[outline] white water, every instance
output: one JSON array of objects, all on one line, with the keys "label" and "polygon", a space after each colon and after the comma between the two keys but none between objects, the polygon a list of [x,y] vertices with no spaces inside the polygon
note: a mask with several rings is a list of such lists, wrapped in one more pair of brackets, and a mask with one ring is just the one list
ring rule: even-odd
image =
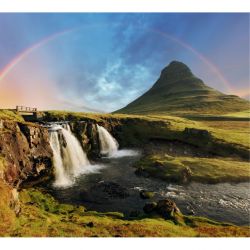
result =
[{"label": "white water", "polygon": [[[96,166],[92,168],[88,160],[86,155],[77,139],[73,134],[68,124],[62,125],[62,126],[58,125],[53,126],[50,132],[50,142],[53,152],[53,157],[55,169],[55,181],[54,185],[58,187],[65,187],[73,184],[74,178],[83,173],[97,171],[100,167]],[[60,141],[60,136],[62,136],[65,141],[66,147],[63,142],[64,141]]]},{"label": "white water", "polygon": [[116,140],[104,127],[97,125],[98,132],[99,136],[100,146],[100,151],[102,155],[114,158],[117,158],[130,156],[134,156],[138,155],[138,152],[137,151],[124,149],[122,150],[118,150],[119,146],[118,142]]},{"label": "white water", "polygon": [[116,153],[117,153],[119,145],[115,138],[103,127],[98,125],[97,126],[99,136],[100,146],[100,151],[102,155],[110,157]]},{"label": "white water", "polygon": [[68,186],[72,184],[71,180],[69,178],[66,173],[63,165],[63,161],[61,155],[61,147],[59,142],[58,133],[55,131],[54,131],[50,133],[50,141],[51,147],[53,151],[53,161],[55,168],[55,181],[54,185],[57,186]]},{"label": "white water", "polygon": [[67,171],[69,175],[73,175],[75,177],[79,175],[84,169],[84,166],[90,165],[90,164],[85,153],[76,137],[72,133],[68,124],[66,124],[66,129],[62,128],[62,133],[67,145],[65,145],[67,146],[62,148],[63,154],[63,159],[64,167]]}]

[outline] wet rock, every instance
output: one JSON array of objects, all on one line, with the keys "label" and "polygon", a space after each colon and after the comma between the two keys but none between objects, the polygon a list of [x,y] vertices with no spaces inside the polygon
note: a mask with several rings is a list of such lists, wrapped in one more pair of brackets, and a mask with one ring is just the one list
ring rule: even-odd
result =
[{"label": "wet rock", "polygon": [[175,202],[169,199],[165,199],[157,202],[156,210],[158,214],[162,216],[162,217],[166,219],[170,219],[174,218],[177,213],[180,213],[180,211],[178,207],[176,206]]},{"label": "wet rock", "polygon": [[189,183],[191,180],[192,172],[190,168],[189,167],[185,167],[181,172],[181,182],[184,183]]},{"label": "wet rock", "polygon": [[128,197],[129,197],[129,190],[126,188],[114,182],[110,182],[102,181],[92,187],[90,191],[91,191],[93,196],[95,193],[103,196],[108,196],[108,198],[117,198],[124,199]]},{"label": "wet rock", "polygon": [[136,217],[140,216],[141,212],[138,210],[134,210],[130,212],[129,217],[135,218]]},{"label": "wet rock", "polygon": [[153,203],[146,203],[143,208],[143,211],[148,214],[153,212],[153,210],[154,212],[157,206],[157,203],[155,202],[151,202]]},{"label": "wet rock", "polygon": [[137,176],[146,177],[144,178],[149,178],[150,176],[148,172],[142,167],[138,167],[135,171],[135,173]]},{"label": "wet rock", "polygon": [[155,194],[153,193],[155,192],[152,192],[143,190],[141,191],[140,192],[140,197],[143,199],[149,199],[153,198]]},{"label": "wet rock", "polygon": [[143,211],[147,214],[157,214],[166,219],[170,219],[176,221],[177,218],[181,217],[181,213],[179,209],[176,205],[175,202],[169,199],[165,199],[163,200],[159,200],[158,202],[146,203],[144,207],[143,206]]}]

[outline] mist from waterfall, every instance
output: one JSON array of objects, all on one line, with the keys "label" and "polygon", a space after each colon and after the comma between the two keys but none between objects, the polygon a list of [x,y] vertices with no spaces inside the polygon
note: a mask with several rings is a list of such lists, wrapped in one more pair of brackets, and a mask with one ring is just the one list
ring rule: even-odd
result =
[{"label": "mist from waterfall", "polygon": [[74,178],[83,173],[96,171],[98,168],[98,166],[92,166],[89,161],[79,142],[76,137],[72,133],[69,124],[64,124],[62,125],[53,125],[49,131],[50,133],[50,141],[51,147],[53,151],[53,160],[55,168],[55,181],[54,185],[58,187],[64,187],[72,185],[74,182]]},{"label": "mist from waterfall", "polygon": [[117,158],[129,156],[134,156],[138,154],[138,152],[134,150],[130,150],[126,149],[118,150],[119,146],[118,142],[117,141],[104,127],[97,124],[97,128],[99,137],[100,147],[100,151],[101,155],[114,158]]}]

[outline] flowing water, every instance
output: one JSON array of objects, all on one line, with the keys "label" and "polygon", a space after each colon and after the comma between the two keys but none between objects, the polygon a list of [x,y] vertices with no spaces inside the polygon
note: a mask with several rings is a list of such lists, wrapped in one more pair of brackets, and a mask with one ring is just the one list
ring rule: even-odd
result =
[{"label": "flowing water", "polygon": [[[74,184],[65,188],[56,188],[53,186],[49,187],[51,193],[57,199],[62,202],[80,205],[84,205],[87,209],[105,212],[112,211],[117,211],[122,212],[127,216],[133,211],[141,211],[146,202],[156,201],[163,198],[169,198],[175,201],[184,214],[192,214],[198,216],[203,216],[220,221],[229,222],[240,225],[249,225],[250,200],[249,193],[250,183],[244,183],[235,184],[225,183],[209,185],[209,184],[192,183],[188,185],[179,185],[169,184],[161,180],[149,178],[139,177],[134,174],[135,169],[133,167],[134,163],[139,159],[140,155],[139,151],[127,150],[118,150],[118,143],[117,148],[109,157],[104,157],[100,159],[97,166],[103,166],[95,168],[95,165],[89,165],[88,170],[75,178]],[[141,190],[146,190],[155,192],[154,198],[150,200],[142,200],[139,195]],[[58,138],[53,137],[55,151],[58,152]],[[110,152],[104,142],[105,155]],[[109,195],[112,188],[119,193]],[[58,175],[63,175],[59,170]],[[99,127],[98,131],[104,131]],[[58,166],[61,164],[59,159]],[[126,195],[123,195],[124,191]]]},{"label": "flowing water", "polygon": [[99,134],[100,147],[101,149],[100,153],[105,156],[109,156],[109,157],[117,153],[119,145],[115,138],[113,137],[112,136],[104,127],[97,125],[98,134]]},{"label": "flowing water", "polygon": [[59,187],[65,187],[73,185],[75,178],[83,173],[87,173],[92,172],[102,167],[97,165],[91,166],[90,167],[90,163],[77,138],[72,133],[69,124],[58,125],[54,124],[49,130],[51,147],[53,151],[53,159],[55,170],[55,179],[54,186]]}]

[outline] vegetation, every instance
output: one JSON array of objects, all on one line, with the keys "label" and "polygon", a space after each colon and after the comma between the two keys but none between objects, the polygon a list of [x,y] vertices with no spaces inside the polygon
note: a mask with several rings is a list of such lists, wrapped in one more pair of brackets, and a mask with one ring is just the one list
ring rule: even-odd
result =
[{"label": "vegetation", "polygon": [[15,218],[16,219],[14,211],[11,208],[11,189],[5,184],[0,180],[0,192],[1,196],[0,203],[0,236],[6,236],[10,234],[8,233],[14,229]]},{"label": "vegetation", "polygon": [[1,111],[0,109],[0,121],[1,119],[4,120],[11,120],[15,121],[22,122],[24,121],[22,117],[23,116],[18,115],[18,113],[14,111],[10,110],[6,110],[2,109]]},{"label": "vegetation", "polygon": [[[195,77],[187,66],[178,62],[173,62],[163,70],[159,79],[149,91],[127,106],[113,114],[94,114],[78,112],[58,111],[47,111],[39,112],[42,121],[84,121],[102,124],[110,128],[119,142],[121,147],[139,147],[143,149],[150,143],[154,141],[162,141],[166,145],[170,142],[178,142],[195,148],[203,153],[201,156],[181,154],[169,155],[163,150],[158,152],[151,149],[136,163],[137,171],[171,182],[186,182],[193,181],[209,183],[249,181],[250,175],[249,163],[250,131],[249,102],[236,96],[225,95],[207,86],[199,79]],[[21,208],[18,216],[14,213],[16,204],[13,197],[12,188],[2,181],[5,167],[5,160],[0,154],[0,236],[62,236],[121,237],[179,236],[211,236],[217,237],[234,236],[250,236],[250,228],[215,222],[204,218],[180,215],[178,220],[165,219],[155,215],[141,215],[131,218],[126,218],[120,213],[111,212],[103,213],[88,211],[82,206],[75,206],[68,204],[60,204],[43,189],[34,188],[24,189],[20,192],[19,201]],[[3,133],[2,120],[25,123],[24,119],[17,112],[9,110],[0,110],[0,132]],[[154,194],[146,191],[140,194],[142,198],[152,198]]]},{"label": "vegetation", "polygon": [[[248,133],[250,133],[250,129],[244,121],[244,130],[240,129],[242,123],[238,122],[238,127],[233,128],[228,134],[228,130],[223,127],[218,128],[212,126],[206,121],[196,121],[184,118],[167,115],[136,115],[114,114],[95,114],[78,112],[56,111],[45,111],[42,120],[47,121],[62,121],[60,120],[73,121],[88,120],[100,123],[107,123],[114,127],[117,125],[122,125],[122,132],[125,136],[121,138],[121,146],[131,144],[130,146],[146,143],[149,138],[158,138],[170,140],[175,139],[184,141],[189,140],[184,136],[183,131],[187,128],[194,128],[202,130],[207,130],[213,137],[210,139],[216,144],[226,144],[236,150],[248,151],[250,143]],[[194,138],[193,144],[200,144],[199,138]],[[204,147],[208,145],[200,145]]]},{"label": "vegetation", "polygon": [[249,109],[249,101],[245,100],[233,95],[225,95],[205,85],[201,80],[194,76],[189,68],[184,63],[173,61],[166,68],[162,70],[160,78],[156,82],[153,87],[140,97],[123,108],[115,112],[117,113],[136,114],[144,114],[142,115],[153,114],[164,115],[171,114],[178,116],[185,114],[224,114],[242,111]]},{"label": "vegetation", "polygon": [[234,160],[226,158],[212,158],[190,157],[178,156],[180,157],[174,157],[167,155],[160,155],[155,154],[146,156],[137,162],[136,166],[139,170],[147,172],[150,176],[162,179],[167,181],[174,182],[183,182],[184,175],[186,169],[190,170],[189,172],[188,181],[193,181],[207,183],[230,182],[250,181],[250,170],[248,162]]},{"label": "vegetation", "polygon": [[[0,236],[10,236],[43,237],[45,236],[56,237],[145,237],[155,236],[162,237],[177,237],[212,236],[216,237],[235,236],[250,236],[249,231],[249,227],[240,227],[229,224],[215,222],[204,218],[187,216],[183,216],[181,223],[177,221],[167,220],[160,218],[152,218],[142,217],[129,220],[124,218],[122,214],[116,213],[102,213],[85,211],[85,207],[60,204],[49,195],[40,190],[32,188],[21,191],[20,196],[21,208],[21,212],[17,218],[12,211],[8,207],[8,192],[1,189],[1,193],[7,197],[2,196],[0,207],[1,205],[0,215],[5,214],[1,219]],[[3,204],[5,211],[3,209]]]}]

